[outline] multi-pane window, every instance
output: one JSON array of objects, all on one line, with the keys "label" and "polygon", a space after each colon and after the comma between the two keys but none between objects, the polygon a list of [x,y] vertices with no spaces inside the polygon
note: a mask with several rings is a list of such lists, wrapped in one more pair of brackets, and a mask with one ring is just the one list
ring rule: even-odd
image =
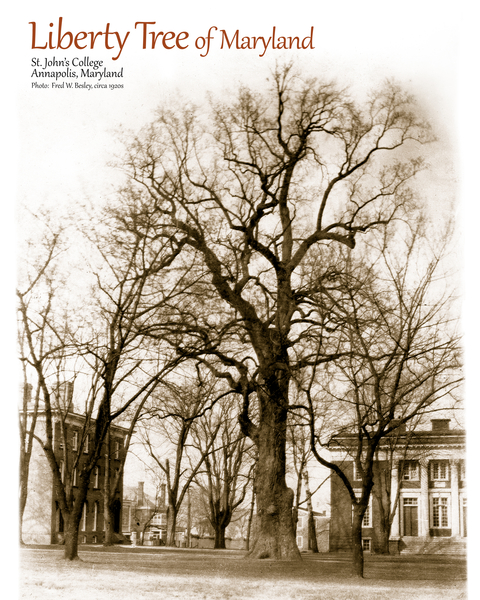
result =
[{"label": "multi-pane window", "polygon": [[94,470],[94,483],[93,487],[96,489],[100,488],[99,487],[99,468],[97,465]]},{"label": "multi-pane window", "polygon": [[72,449],[73,451],[77,451],[78,447],[78,432],[74,432],[72,438]]},{"label": "multi-pane window", "polygon": [[166,525],[166,517],[165,513],[161,513],[154,516],[151,522],[152,525],[161,526]]},{"label": "multi-pane window", "polygon": [[371,497],[370,499],[362,521],[362,527],[366,528],[367,527],[371,527]]},{"label": "multi-pane window", "polygon": [[120,443],[117,441],[115,441],[114,459],[117,460],[120,458]]},{"label": "multi-pane window", "polygon": [[447,461],[432,461],[430,464],[430,477],[432,481],[444,481],[448,480],[449,476],[449,466]]},{"label": "multi-pane window", "polygon": [[403,480],[408,481],[418,481],[419,477],[419,466],[417,461],[406,461],[403,465]]},{"label": "multi-pane window", "polygon": [[369,538],[364,538],[366,539],[362,539],[362,547],[364,552],[370,552],[371,550],[371,539]]},{"label": "multi-pane window", "polygon": [[81,529],[82,531],[86,531],[87,517],[86,503],[84,503],[82,511],[81,525]]},{"label": "multi-pane window", "polygon": [[432,526],[435,528],[449,528],[448,507],[448,497],[434,497],[432,500]]},{"label": "multi-pane window", "polygon": [[358,470],[355,462],[353,462],[353,480],[356,481],[361,481],[362,479],[361,473]]},{"label": "multi-pane window", "polygon": [[[370,496],[368,504],[362,520],[362,527],[364,528],[368,527],[372,527],[372,496]],[[354,507],[352,505],[352,517],[354,512]],[[357,498],[361,497],[359,493],[356,494]]]},{"label": "multi-pane window", "polygon": [[98,502],[96,502],[94,503],[93,518],[93,531],[96,531],[98,526]]}]

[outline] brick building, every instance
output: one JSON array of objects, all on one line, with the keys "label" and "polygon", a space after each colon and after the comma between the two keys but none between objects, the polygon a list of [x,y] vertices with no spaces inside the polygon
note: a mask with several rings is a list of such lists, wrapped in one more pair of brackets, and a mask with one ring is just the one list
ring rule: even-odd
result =
[{"label": "brick building", "polygon": [[[319,512],[317,511],[313,511],[313,517],[314,515],[318,552],[329,552],[329,517],[326,516],[326,511]],[[308,510],[302,507],[299,507],[298,512],[298,518],[296,532],[296,541],[298,549],[302,552],[305,552],[309,550],[308,545]]]},{"label": "brick building", "polygon": [[[63,539],[64,523],[61,511],[56,501],[51,470],[39,442],[35,439],[31,457],[27,500],[23,521],[23,541],[28,544],[51,544],[62,543]],[[92,474],[80,525],[79,543],[103,543],[104,522],[103,517],[104,510],[103,489],[106,470],[105,445],[99,460]],[[67,412],[65,419],[65,428],[67,444],[67,460],[71,465],[71,460],[79,451],[79,442],[86,418],[74,412]],[[124,442],[127,430],[119,426],[110,426],[110,468],[112,473],[119,468],[124,450]],[[53,414],[54,428],[54,451],[62,472],[64,451],[60,433],[60,418],[65,416],[58,412]],[[115,492],[114,517],[114,531],[119,533],[121,529],[123,486],[123,476]],[[45,439],[45,413],[40,407],[35,433],[38,438]],[[92,450],[88,435],[80,457],[80,465],[87,460]],[[73,484],[75,493],[76,472],[73,472]],[[96,422],[92,421],[91,426],[92,433]]]},{"label": "brick building", "polygon": [[[390,551],[404,553],[462,553],[466,551],[467,526],[467,489],[465,473],[465,430],[450,430],[449,419],[433,419],[429,431],[417,431],[409,436],[405,432],[401,432],[393,454],[393,460],[388,460],[385,444],[379,453],[379,460],[374,469],[374,481],[382,471],[390,476],[392,503],[398,493],[398,503],[390,533]],[[351,500],[345,487],[337,475],[332,474],[331,491],[330,551],[350,551],[352,547],[351,534],[352,510]],[[341,467],[355,489],[356,481],[360,493],[361,482],[356,473],[348,446],[352,447],[353,439],[345,436],[330,447],[332,460]],[[375,551],[380,506],[372,490],[369,506],[364,517],[362,533],[364,551]]]}]

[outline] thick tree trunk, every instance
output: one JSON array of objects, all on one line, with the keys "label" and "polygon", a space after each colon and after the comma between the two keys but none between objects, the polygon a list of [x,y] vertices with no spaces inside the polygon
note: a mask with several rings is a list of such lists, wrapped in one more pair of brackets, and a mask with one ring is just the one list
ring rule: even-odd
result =
[{"label": "thick tree trunk", "polygon": [[114,545],[113,534],[113,518],[112,507],[110,503],[106,497],[104,503],[104,537],[103,546],[110,546]]},{"label": "thick tree trunk", "polygon": [[389,545],[389,532],[387,528],[379,526],[376,530],[376,543],[373,551],[377,554],[390,554]]},{"label": "thick tree trunk", "polygon": [[20,486],[19,509],[19,541],[20,545],[24,546],[23,537],[23,518],[27,501],[28,491],[27,481],[22,478]]},{"label": "thick tree trunk", "polygon": [[316,534],[315,519],[313,513],[313,508],[310,489],[308,471],[305,469],[304,476],[305,481],[307,498],[308,518],[308,549],[315,553],[319,553]]},{"label": "thick tree trunk", "polygon": [[215,526],[214,549],[225,549],[226,547],[225,536],[225,532],[226,528],[220,524],[216,524]]},{"label": "thick tree trunk", "polygon": [[65,540],[64,551],[64,559],[69,561],[80,560],[78,556],[78,542],[79,528],[81,517],[81,511],[76,517],[74,513],[65,516],[65,527],[64,536]]},{"label": "thick tree trunk", "polygon": [[301,560],[301,556],[296,543],[292,514],[294,492],[286,486],[285,475],[286,460],[285,458],[287,409],[279,406],[281,402],[277,395],[280,391],[277,382],[271,387],[265,381],[267,389],[271,390],[269,397],[261,398],[261,416],[257,431],[256,441],[258,450],[256,481],[257,518],[258,522],[257,535],[254,547],[250,553],[252,558],[267,558],[289,560]]},{"label": "thick tree trunk", "polygon": [[313,513],[308,513],[308,548],[311,552],[315,553],[319,553],[318,547],[316,533],[315,521]]},{"label": "thick tree trunk", "polygon": [[354,507],[352,523],[352,535],[353,557],[354,574],[358,577],[363,578],[364,574],[364,561],[362,541],[362,527],[363,513],[358,505]]},{"label": "thick tree trunk", "polygon": [[108,429],[105,438],[105,449],[104,464],[105,474],[103,495],[104,497],[104,537],[103,546],[113,546],[113,521],[112,506],[110,498],[111,498],[111,479],[110,456],[110,429]]},{"label": "thick tree trunk", "polygon": [[296,536],[298,524],[298,516],[300,499],[301,495],[302,481],[303,470],[304,466],[302,461],[298,474],[297,481],[297,487],[295,495],[295,499],[294,506],[292,512],[292,516],[294,531]]},{"label": "thick tree trunk", "polygon": [[252,496],[248,519],[246,539],[246,546],[245,548],[248,552],[250,549],[250,541],[252,529],[252,524],[254,515],[255,501],[255,487],[252,491]]},{"label": "thick tree trunk", "polygon": [[167,514],[167,535],[166,546],[172,546],[172,547],[176,545],[175,541],[176,525],[177,511],[174,505],[169,503]]},{"label": "thick tree trunk", "polygon": [[391,477],[391,470],[376,466],[375,477],[375,484],[372,489],[372,493],[375,501],[375,506],[378,517],[373,522],[375,532],[373,550],[377,554],[389,554],[389,541],[391,529],[390,512],[390,501],[391,503],[390,487],[387,480]]}]

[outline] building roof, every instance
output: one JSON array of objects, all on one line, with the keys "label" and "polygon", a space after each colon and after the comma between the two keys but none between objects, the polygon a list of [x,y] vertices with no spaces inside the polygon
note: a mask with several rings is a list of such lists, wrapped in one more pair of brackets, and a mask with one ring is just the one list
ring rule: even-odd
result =
[{"label": "building roof", "polygon": [[[432,428],[429,430],[417,430],[410,432],[405,431],[405,426],[399,426],[399,428],[380,440],[379,448],[387,448],[393,440],[396,446],[407,446],[412,449],[417,448],[464,448],[466,440],[466,433],[464,429],[449,430],[449,419],[431,419]],[[354,433],[346,433],[333,437],[327,446],[333,451],[342,449],[347,450],[357,446],[358,440],[358,436]]]},{"label": "building roof", "polygon": [[[79,426],[83,425],[86,418],[84,414],[69,411],[65,414],[61,411],[57,409],[52,409],[52,420],[57,421],[61,418],[65,417],[67,422],[71,424],[78,424]],[[117,424],[113,423],[110,426],[111,431],[117,432],[126,435],[130,429]],[[45,417],[46,410],[40,403],[37,412],[37,418]],[[34,412],[33,408],[29,408],[26,414],[30,414]],[[91,416],[92,425],[97,421]]]}]

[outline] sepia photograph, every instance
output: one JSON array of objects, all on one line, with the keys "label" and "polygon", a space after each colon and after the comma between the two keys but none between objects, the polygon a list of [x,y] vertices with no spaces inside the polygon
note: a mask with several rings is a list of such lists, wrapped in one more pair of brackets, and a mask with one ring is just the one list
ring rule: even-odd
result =
[{"label": "sepia photograph", "polygon": [[468,431],[475,417],[469,344],[478,316],[467,327],[472,255],[465,265],[466,167],[461,110],[461,18],[452,5],[410,1],[394,8],[374,0],[340,5],[312,1],[224,4],[209,0],[168,5],[147,1],[124,7],[111,2],[64,6],[60,2],[24,3],[13,22],[11,187],[4,256],[13,256],[4,315],[7,359],[3,362],[11,408],[7,415],[11,520],[4,564],[13,582],[9,597],[35,599],[376,600],[473,600],[471,514],[467,514]]}]

